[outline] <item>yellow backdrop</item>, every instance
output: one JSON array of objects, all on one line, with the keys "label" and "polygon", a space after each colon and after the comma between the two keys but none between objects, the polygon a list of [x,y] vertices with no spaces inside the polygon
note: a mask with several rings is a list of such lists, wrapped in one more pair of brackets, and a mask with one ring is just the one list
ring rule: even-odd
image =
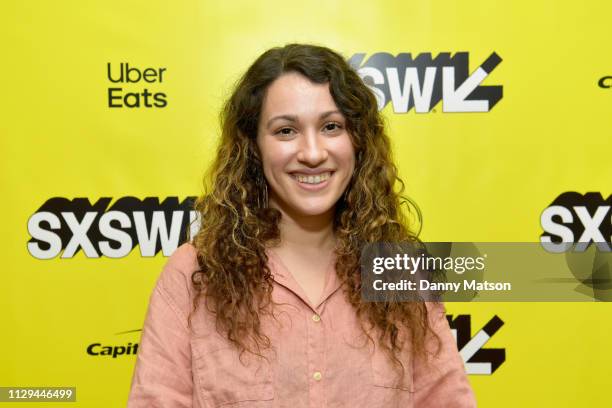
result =
[{"label": "yellow backdrop", "polygon": [[[0,314],[2,323],[0,386],[77,386],[77,407],[125,407],[148,297],[164,262],[175,247],[180,226],[191,198],[201,193],[200,180],[218,139],[217,113],[233,82],[263,50],[290,42],[311,42],[334,48],[356,63],[376,84],[407,191],[424,213],[422,239],[432,241],[510,241],[539,242],[543,230],[539,216],[564,192],[610,194],[610,109],[612,105],[612,55],[609,51],[611,4],[602,0],[586,4],[540,1],[497,2],[345,1],[187,1],[3,2],[0,21],[3,55],[0,71],[2,78],[1,163],[4,267]],[[471,332],[466,332],[466,316],[458,331],[471,337],[496,316],[504,323],[482,348],[496,350],[479,352],[481,362],[495,362],[492,374],[470,374],[480,407],[607,407],[612,356],[609,352],[612,304],[604,303],[448,303],[448,314],[470,316]],[[119,82],[121,66],[136,68],[144,75],[138,82]],[[408,100],[402,83],[425,92]],[[132,232],[112,235],[120,225]],[[137,80],[134,70],[124,79]]]}]

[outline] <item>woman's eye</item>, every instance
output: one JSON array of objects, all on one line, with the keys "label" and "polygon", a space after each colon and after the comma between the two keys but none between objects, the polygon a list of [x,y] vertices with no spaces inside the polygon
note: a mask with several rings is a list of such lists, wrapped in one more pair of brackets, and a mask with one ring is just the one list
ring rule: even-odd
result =
[{"label": "woman's eye", "polygon": [[[292,134],[291,133],[292,129],[290,128],[283,128],[276,132],[276,134],[286,135],[285,136]],[[287,131],[289,132],[286,132]]]},{"label": "woman's eye", "polygon": [[[325,127],[326,129],[332,131],[338,129],[342,128],[341,127],[338,123],[329,123],[325,125]],[[332,128],[329,127],[331,126]]]},{"label": "woman's eye", "polygon": [[[342,128],[341,124],[335,123],[329,123],[324,126],[324,130],[332,132]],[[275,132],[275,134],[286,136],[292,135],[293,129],[289,128],[282,128]]]}]

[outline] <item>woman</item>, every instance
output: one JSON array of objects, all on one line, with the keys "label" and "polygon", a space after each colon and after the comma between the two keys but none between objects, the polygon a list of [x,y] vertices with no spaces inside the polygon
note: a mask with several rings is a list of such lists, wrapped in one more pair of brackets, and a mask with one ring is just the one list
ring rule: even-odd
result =
[{"label": "woman", "polygon": [[[369,242],[417,240],[407,227],[400,208],[403,185],[392,162],[390,146],[374,95],[340,55],[322,46],[291,44],[262,53],[240,80],[222,112],[222,139],[206,183],[208,191],[195,203],[202,227],[191,241],[180,246],[168,260],[151,295],[128,402],[128,407],[447,407],[474,407],[475,401],[445,315],[443,304],[416,302],[362,302],[360,295],[360,249]],[[399,193],[394,190],[396,180],[402,185]]]}]

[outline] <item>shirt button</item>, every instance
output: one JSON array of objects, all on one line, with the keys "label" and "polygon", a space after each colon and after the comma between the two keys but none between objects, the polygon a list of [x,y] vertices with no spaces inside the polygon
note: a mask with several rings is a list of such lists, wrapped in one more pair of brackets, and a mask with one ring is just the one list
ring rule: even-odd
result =
[{"label": "shirt button", "polygon": [[315,322],[319,322],[321,319],[319,315],[318,314],[314,314],[312,317],[312,320]]},{"label": "shirt button", "polygon": [[313,373],[313,376],[314,380],[318,381],[321,380],[322,376],[320,372],[318,371],[317,371]]}]

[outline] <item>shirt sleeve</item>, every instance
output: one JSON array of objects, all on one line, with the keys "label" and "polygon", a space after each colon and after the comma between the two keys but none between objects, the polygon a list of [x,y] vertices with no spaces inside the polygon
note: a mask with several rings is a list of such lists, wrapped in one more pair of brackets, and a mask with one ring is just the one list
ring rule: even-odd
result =
[{"label": "shirt sleeve", "polygon": [[[455,339],[446,318],[446,311],[443,303],[426,302],[428,309],[431,328],[440,338],[439,354],[435,357],[422,357],[414,360],[413,374],[415,407],[424,408],[472,408],[477,406],[474,394],[466,374],[463,361],[458,351]],[[438,344],[429,332],[426,341],[426,349],[432,352],[437,350]]]},{"label": "shirt sleeve", "polygon": [[189,303],[189,296],[183,276],[172,265],[172,258],[165,266],[150,297],[140,342],[129,395],[127,403],[127,408],[193,407],[193,390],[190,339],[184,307]]}]

